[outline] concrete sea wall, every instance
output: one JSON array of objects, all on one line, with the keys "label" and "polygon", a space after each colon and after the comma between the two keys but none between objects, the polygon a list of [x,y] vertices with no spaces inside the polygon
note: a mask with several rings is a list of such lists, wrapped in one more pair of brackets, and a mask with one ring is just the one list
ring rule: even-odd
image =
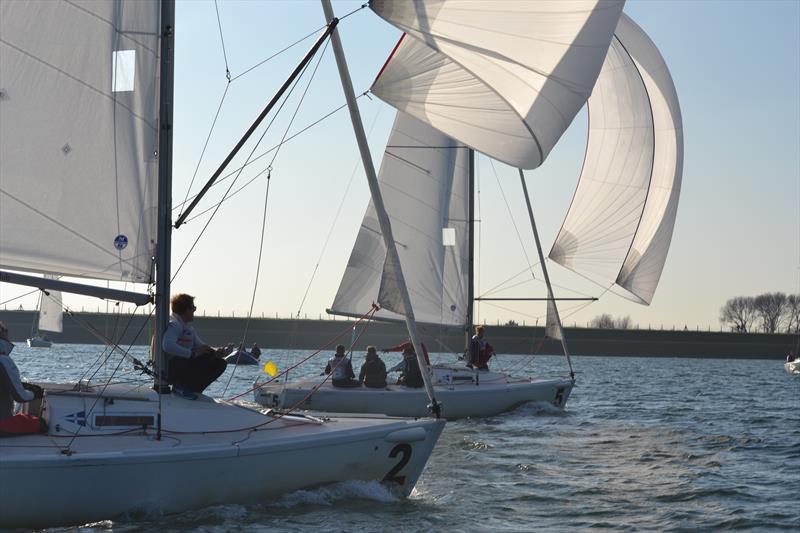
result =
[{"label": "concrete sea wall", "polygon": [[[566,328],[571,354],[587,356],[637,356],[670,357],[773,359],[783,359],[797,341],[797,336],[781,334],[638,330],[621,330],[578,328]],[[316,349],[329,344],[351,344],[353,320],[298,320],[257,318],[248,325],[247,343],[257,342],[264,348],[291,349]],[[92,331],[123,346],[148,344],[151,333],[151,322],[144,315],[124,316],[102,313],[76,313],[74,317],[64,316],[64,333],[51,335],[55,343],[76,343],[99,344],[103,343]],[[530,354],[534,352],[541,354],[562,354],[560,342],[549,340],[543,342],[544,328],[528,326],[487,326],[487,338],[499,354]],[[245,318],[197,317],[194,325],[205,341],[217,346],[240,341],[246,326]],[[370,344],[383,348],[396,344],[407,338],[403,323],[370,323],[356,343],[356,350],[362,350]],[[464,332],[456,328],[421,326],[420,331],[430,352],[461,352],[464,346]],[[31,311],[0,311],[0,319],[9,327],[13,342],[25,342],[36,314]]]}]

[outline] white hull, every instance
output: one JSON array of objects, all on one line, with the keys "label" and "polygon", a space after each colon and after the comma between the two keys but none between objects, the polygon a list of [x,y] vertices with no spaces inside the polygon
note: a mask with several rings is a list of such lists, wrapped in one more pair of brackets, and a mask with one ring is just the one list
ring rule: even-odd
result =
[{"label": "white hull", "polygon": [[[546,379],[513,379],[501,374],[490,372],[479,372],[475,383],[475,372],[462,368],[453,368],[436,366],[434,370],[434,389],[437,400],[442,403],[442,415],[449,420],[471,417],[492,416],[515,408],[527,402],[546,402],[560,408],[564,408],[573,386],[572,380],[564,378]],[[320,381],[308,380],[281,384],[271,384],[256,390],[256,401],[262,405],[284,409],[296,406],[309,410],[342,413],[362,413],[385,414],[391,416],[416,417],[426,416],[429,402],[424,388],[413,388],[397,385],[390,385],[381,389],[363,387],[353,388],[335,388],[328,381],[311,395],[313,389]]]},{"label": "white hull", "polygon": [[795,375],[800,375],[800,360],[794,360],[796,361],[788,362],[784,363],[784,367],[787,373]]},{"label": "white hull", "polygon": [[50,341],[40,337],[35,337],[27,339],[27,343],[29,347],[36,348],[50,348],[54,344]]},{"label": "white hull", "polygon": [[[195,402],[168,395],[162,396],[162,439],[156,441],[154,428],[145,430],[119,426],[100,426],[116,422],[112,417],[153,416],[159,400],[154,392],[141,389],[127,391],[121,388],[104,394],[114,402],[100,401],[88,418],[85,414],[98,396],[92,393],[49,394],[46,412],[51,434],[0,439],[0,528],[35,528],[80,524],[138,512],[173,513],[217,504],[261,501],[287,492],[348,480],[401,480],[400,491],[407,496],[415,484],[443,428],[444,421],[356,417],[325,419],[291,416],[277,418],[235,405],[203,397]],[[84,424],[72,444],[70,433],[79,429],[75,422]],[[62,453],[60,447],[70,445],[71,454]]]}]

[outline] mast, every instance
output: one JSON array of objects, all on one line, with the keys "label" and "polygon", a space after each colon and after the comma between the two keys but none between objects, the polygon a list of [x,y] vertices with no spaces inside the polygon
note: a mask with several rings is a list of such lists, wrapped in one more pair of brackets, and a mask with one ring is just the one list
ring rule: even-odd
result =
[{"label": "mast", "polygon": [[[412,308],[410,297],[403,274],[389,219],[383,200],[354,93],[338,29],[334,29],[331,35],[331,42],[358,145],[370,189],[372,199],[379,221],[382,235],[387,251],[387,260],[393,265],[404,309],[405,322],[415,351],[427,393],[431,401],[431,410],[438,419],[441,415],[441,407],[435,398],[427,364],[424,358]],[[336,21],[330,0],[321,0],[327,24]]]},{"label": "mast", "polygon": [[171,258],[172,166],[172,137],[174,74],[174,32],[175,10],[174,0],[162,0],[161,7],[160,85],[158,186],[157,241],[155,263],[156,273],[155,322],[153,354],[154,370],[154,389],[160,393],[168,393],[169,389],[166,379],[166,362],[162,348],[162,337],[167,328],[170,315],[169,303],[170,297]]},{"label": "mast", "polygon": [[475,154],[474,150],[470,148],[468,158],[469,164],[468,207],[468,263],[467,300],[467,308],[465,324],[465,350],[469,350],[471,336],[474,317],[474,231],[475,209]]},{"label": "mast", "polygon": [[523,169],[518,169],[534,236],[538,254],[542,268],[548,292],[548,306],[551,302],[552,304],[563,350],[567,360],[570,372],[570,376],[573,381],[575,380],[574,373],[571,363],[569,351],[555,300],[540,241],[524,176]]}]

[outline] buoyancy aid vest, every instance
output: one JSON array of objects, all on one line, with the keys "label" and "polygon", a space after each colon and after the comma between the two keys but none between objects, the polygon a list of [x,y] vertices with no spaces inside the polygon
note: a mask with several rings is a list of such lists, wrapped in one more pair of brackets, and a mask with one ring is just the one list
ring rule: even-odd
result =
[{"label": "buoyancy aid vest", "polygon": [[345,380],[350,377],[347,372],[348,364],[348,360],[346,356],[338,357],[334,356],[329,359],[328,364],[331,370],[331,378],[334,380]]}]

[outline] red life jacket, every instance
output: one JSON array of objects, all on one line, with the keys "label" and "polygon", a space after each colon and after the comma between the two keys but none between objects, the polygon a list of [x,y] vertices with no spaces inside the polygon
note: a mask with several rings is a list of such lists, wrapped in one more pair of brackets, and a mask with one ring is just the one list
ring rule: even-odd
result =
[{"label": "red life jacket", "polygon": [[5,434],[13,435],[36,434],[43,432],[41,422],[39,417],[19,413],[10,417],[0,420],[0,435]]}]

